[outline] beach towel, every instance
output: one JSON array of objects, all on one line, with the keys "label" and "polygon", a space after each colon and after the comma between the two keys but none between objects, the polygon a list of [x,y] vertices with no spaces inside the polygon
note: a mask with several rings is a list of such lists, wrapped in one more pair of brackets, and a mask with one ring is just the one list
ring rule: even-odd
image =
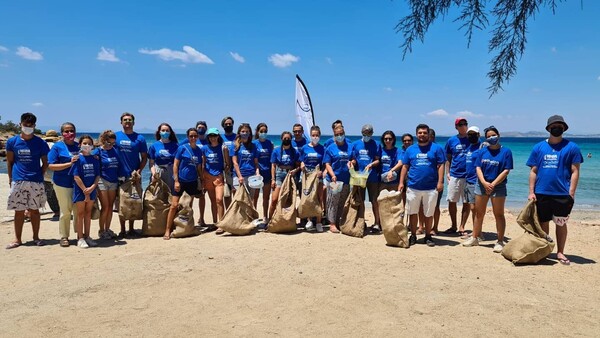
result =
[{"label": "beach towel", "polygon": [[200,230],[195,227],[192,205],[193,197],[184,192],[182,196],[180,197],[178,206],[178,210],[173,223],[174,228],[170,236],[174,238],[179,238],[200,235]]},{"label": "beach towel", "polygon": [[131,178],[127,179],[119,188],[119,216],[126,220],[139,220],[143,219],[143,207],[142,194],[141,179],[140,175],[134,172]]},{"label": "beach towel", "polygon": [[321,216],[323,211],[321,205],[319,197],[319,191],[318,187],[319,183],[319,177],[320,171],[315,170],[310,173],[303,172],[301,177],[302,181],[302,187],[300,197],[300,202],[298,208],[298,217],[305,218]]},{"label": "beach towel", "polygon": [[409,248],[408,235],[408,231],[404,223],[404,207],[402,201],[402,196],[400,192],[394,191],[386,194],[382,194],[377,198],[382,229],[387,245],[405,248]]},{"label": "beach towel", "polygon": [[297,231],[296,220],[297,215],[296,206],[296,186],[294,176],[288,172],[282,184],[278,201],[277,200],[276,208],[273,215],[268,224],[268,231],[274,233],[287,233]]},{"label": "beach towel", "polygon": [[553,251],[555,244],[551,237],[543,231],[539,222],[535,200],[530,200],[521,211],[517,218],[517,222],[525,232],[525,233],[506,244],[503,249],[502,254],[505,258],[511,261],[515,264],[535,264],[547,257]]},{"label": "beach towel", "polygon": [[237,191],[234,196],[231,204],[224,214],[223,219],[218,222],[216,226],[225,231],[235,235],[246,235],[252,232],[252,230],[257,226],[252,223],[253,220],[258,218],[258,212],[254,209],[252,201],[246,188],[242,185]]},{"label": "beach towel", "polygon": [[360,187],[354,186],[344,205],[340,223],[341,225],[340,229],[342,233],[350,236],[362,238],[364,236],[365,224],[365,208],[363,199],[361,198]]},{"label": "beach towel", "polygon": [[158,173],[154,175],[153,180],[144,192],[143,201],[143,217],[142,234],[145,236],[163,236],[165,232],[166,228],[167,219],[171,201],[171,194],[168,184],[163,181]]}]

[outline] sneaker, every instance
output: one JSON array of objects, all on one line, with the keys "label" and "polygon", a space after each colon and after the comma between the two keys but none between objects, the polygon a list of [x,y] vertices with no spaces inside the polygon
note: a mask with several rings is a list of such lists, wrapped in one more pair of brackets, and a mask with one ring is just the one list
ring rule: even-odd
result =
[{"label": "sneaker", "polygon": [[91,237],[87,237],[86,239],[85,237],[85,242],[87,243],[89,247],[96,247],[98,245],[96,241],[94,241]]},{"label": "sneaker", "polygon": [[417,240],[417,239],[416,235],[411,235],[409,239],[409,246],[412,246],[416,244]]},{"label": "sneaker", "polygon": [[462,243],[462,246],[467,247],[478,246],[479,244],[479,238],[474,238],[476,237],[471,236]]},{"label": "sneaker", "polygon": [[374,233],[380,233],[381,231],[381,226],[378,224],[374,224],[371,228],[371,232]]},{"label": "sneaker", "polygon": [[435,245],[435,243],[432,237],[430,236],[426,236],[424,240],[425,244],[430,247],[434,247]]},{"label": "sneaker", "polygon": [[315,228],[312,221],[308,220],[305,226],[305,230],[308,231],[314,231],[315,229]]},{"label": "sneaker", "polygon": [[77,246],[81,248],[89,248],[89,246],[85,239],[84,238],[80,238],[77,243]]},{"label": "sneaker", "polygon": [[493,252],[496,253],[501,253],[504,246],[504,243],[499,241],[494,245]]},{"label": "sneaker", "polygon": [[321,223],[317,223],[316,226],[316,231],[320,233],[321,233],[325,230],[323,230],[323,225]]},{"label": "sneaker", "polygon": [[479,241],[481,242],[485,241],[485,239],[482,233],[478,238]]}]

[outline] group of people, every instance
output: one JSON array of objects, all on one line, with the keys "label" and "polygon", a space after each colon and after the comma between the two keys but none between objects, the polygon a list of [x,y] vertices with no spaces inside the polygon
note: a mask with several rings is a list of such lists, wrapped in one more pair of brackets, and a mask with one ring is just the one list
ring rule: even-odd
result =
[{"label": "group of people", "polygon": [[[164,239],[169,239],[180,197],[185,193],[199,199],[200,225],[222,233],[215,225],[221,220],[236,190],[245,187],[251,194],[255,209],[262,194],[263,223],[273,216],[284,178],[288,175],[294,176],[299,192],[301,188],[300,173],[318,171],[318,189],[324,216],[304,220],[307,231],[323,232],[323,217],[329,221],[329,232],[338,233],[343,206],[350,192],[351,170],[368,173],[366,186],[360,189],[362,198],[371,201],[374,217],[371,232],[381,231],[377,197],[382,190],[399,191],[403,194],[411,233],[408,244],[415,245],[418,234],[424,234],[423,242],[429,246],[435,246],[433,236],[438,234],[439,205],[446,180],[451,227],[443,233],[460,233],[465,247],[477,246],[482,239],[481,231],[487,203],[491,199],[498,237],[493,252],[502,252],[505,231],[504,204],[507,193],[506,185],[513,163],[512,152],[500,142],[500,132],[493,126],[486,127],[481,135],[478,127],[469,125],[465,118],[455,119],[456,135],[451,137],[443,147],[435,143],[435,132],[424,123],[415,128],[416,142],[410,133],[402,134],[400,147],[396,147],[396,134],[390,130],[385,131],[377,142],[372,125],[366,124],[361,129],[361,139],[351,142],[346,138],[343,122],[338,119],[331,124],[333,137],[321,143],[321,129],[312,125],[306,139],[302,124],[295,124],[291,131],[280,133],[281,145],[277,147],[267,138],[269,131],[266,123],[259,123],[254,129],[247,123],[240,124],[234,133],[234,118],[227,116],[220,122],[223,132],[200,121],[186,131],[186,138],[179,141],[169,123],[161,123],[155,133],[156,141],[148,147],[145,138],[134,131],[135,116],[124,112],[120,119],[122,131],[104,131],[96,142],[88,134],[77,138],[74,123],[62,123],[60,130],[62,139],[50,147],[33,133],[37,120],[33,113],[24,113],[20,120],[21,133],[9,139],[6,146],[10,191],[7,208],[14,211],[15,240],[8,245],[8,250],[20,246],[25,212],[29,212],[35,245],[45,245],[39,237],[40,210],[46,202],[43,174],[50,169],[53,173],[52,182],[60,210],[60,246],[69,247],[71,217],[77,233],[77,245],[84,248],[97,245],[90,232],[91,216],[96,200],[100,202],[99,239],[138,236],[131,219],[127,230],[125,219],[120,219],[121,230],[118,235],[109,228],[119,184],[125,180],[139,180],[148,161],[153,181],[162,179],[171,190],[172,196]],[[569,264],[564,252],[567,234],[567,220],[573,204],[583,158],[577,144],[562,137],[568,126],[560,115],[548,118],[546,129],[551,135],[535,146],[526,164],[531,167],[529,182],[530,198],[537,201],[539,220],[547,233],[550,219],[556,224],[559,262]],[[211,201],[212,223],[205,225],[205,194]],[[264,185],[260,190],[252,188],[249,178],[261,175]],[[469,234],[465,229],[470,213],[474,230]],[[463,205],[459,220],[457,204],[462,201]],[[342,183],[342,189],[332,189]]]}]

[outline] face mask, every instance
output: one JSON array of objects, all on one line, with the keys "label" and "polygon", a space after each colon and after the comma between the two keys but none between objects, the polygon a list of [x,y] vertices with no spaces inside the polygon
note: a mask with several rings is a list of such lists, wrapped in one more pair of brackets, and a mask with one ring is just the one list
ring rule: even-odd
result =
[{"label": "face mask", "polygon": [[267,133],[259,133],[259,139],[264,140],[267,138]]},{"label": "face mask", "polygon": [[282,141],[282,145],[286,146],[290,146],[291,144],[291,140],[286,140],[288,139]]},{"label": "face mask", "polygon": [[476,134],[469,134],[468,137],[468,139],[471,144],[475,144],[478,143],[479,139],[479,136]]},{"label": "face mask", "polygon": [[92,145],[81,145],[80,149],[82,153],[83,152],[88,153],[92,151],[93,147]]},{"label": "face mask", "polygon": [[335,136],[335,138],[334,138],[336,142],[340,143],[344,141],[345,137],[345,135],[337,135],[339,136]]},{"label": "face mask", "polygon": [[226,126],[225,125],[224,130],[226,133],[231,133],[233,130],[233,126]]},{"label": "face mask", "polygon": [[201,136],[205,135],[205,134],[207,130],[204,128],[198,128],[197,131],[197,133]]},{"label": "face mask", "polygon": [[320,141],[320,137],[316,136],[317,137],[311,137],[311,140],[313,145],[317,145],[319,142]]},{"label": "face mask", "polygon": [[550,129],[550,134],[555,137],[560,137],[563,133],[564,132],[563,128],[559,127],[554,127]]},{"label": "face mask", "polygon": [[498,136],[493,136],[488,138],[487,137],[486,142],[493,146],[497,144],[498,144],[499,138]]},{"label": "face mask", "polygon": [[33,134],[34,130],[34,128],[32,127],[26,127],[22,126],[21,128],[22,132],[26,135],[29,135]]},{"label": "face mask", "polygon": [[160,135],[162,139],[168,139],[170,135],[170,132],[160,132]]},{"label": "face mask", "polygon": [[240,135],[241,139],[246,140],[249,138],[249,134],[247,133],[240,133]]},{"label": "face mask", "polygon": [[73,141],[75,138],[75,134],[73,133],[63,133],[62,135],[64,140],[69,141]]},{"label": "face mask", "polygon": [[362,138],[363,142],[367,143],[368,142],[371,140],[371,136],[364,136],[363,134]]}]

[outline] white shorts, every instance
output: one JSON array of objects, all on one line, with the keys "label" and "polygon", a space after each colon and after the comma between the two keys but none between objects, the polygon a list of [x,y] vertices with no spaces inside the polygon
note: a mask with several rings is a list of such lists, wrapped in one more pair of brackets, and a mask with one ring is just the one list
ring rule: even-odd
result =
[{"label": "white shorts", "polygon": [[454,202],[465,201],[464,194],[466,183],[466,178],[459,178],[451,177],[448,183],[447,200],[449,202]]},{"label": "white shorts", "polygon": [[24,211],[29,209],[34,210],[40,209],[44,207],[47,199],[43,182],[19,181],[15,182],[12,182],[8,198],[8,203],[7,210]]},{"label": "white shorts", "polygon": [[438,192],[436,189],[430,190],[415,190],[408,187],[406,191],[407,207],[407,211],[409,215],[413,215],[418,214],[421,204],[423,206],[425,217],[433,217],[437,203]]}]

